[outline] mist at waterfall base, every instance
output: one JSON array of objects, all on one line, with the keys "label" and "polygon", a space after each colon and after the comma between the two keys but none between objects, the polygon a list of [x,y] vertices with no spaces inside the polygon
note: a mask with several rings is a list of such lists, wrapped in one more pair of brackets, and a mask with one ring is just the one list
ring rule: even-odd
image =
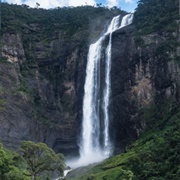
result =
[{"label": "mist at waterfall base", "polygon": [[[133,13],[124,16],[120,22],[120,16],[117,16],[112,19],[108,27],[106,32],[102,35],[96,43],[90,45],[88,55],[86,71],[86,76],[84,88],[83,108],[82,129],[80,143],[79,145],[80,149],[80,157],[76,159],[72,159],[67,161],[65,163],[73,169],[95,163],[99,162],[111,156],[113,148],[110,138],[109,131],[109,108],[111,89],[110,70],[111,72],[111,59],[112,37],[112,33],[117,30],[126,26],[132,23],[133,17]],[[105,50],[105,55],[104,59],[105,63],[105,77],[102,81],[101,74],[101,69],[102,51],[103,47],[102,46],[106,36],[109,36],[109,41]]]}]

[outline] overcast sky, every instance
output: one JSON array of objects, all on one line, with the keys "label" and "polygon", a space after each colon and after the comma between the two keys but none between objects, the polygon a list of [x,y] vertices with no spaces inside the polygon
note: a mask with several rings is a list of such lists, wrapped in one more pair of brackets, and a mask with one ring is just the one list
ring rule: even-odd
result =
[{"label": "overcast sky", "polygon": [[58,7],[67,6],[73,6],[90,5],[94,5],[97,3],[103,3],[101,4],[107,6],[111,7],[115,6],[119,7],[123,10],[125,10],[129,12],[133,11],[136,7],[137,5],[137,1],[139,0],[2,0],[2,2],[6,2],[16,4],[26,4],[32,7],[35,7],[37,1],[39,3],[41,8],[54,8],[60,6]]}]

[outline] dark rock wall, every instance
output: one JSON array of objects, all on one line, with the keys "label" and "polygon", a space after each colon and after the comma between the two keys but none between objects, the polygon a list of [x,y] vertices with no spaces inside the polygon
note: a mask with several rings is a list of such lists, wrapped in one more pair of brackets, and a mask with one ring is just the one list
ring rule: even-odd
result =
[{"label": "dark rock wall", "polygon": [[[13,148],[19,147],[19,142],[23,140],[31,140],[37,142],[41,141],[46,143],[56,151],[64,153],[65,155],[78,153],[78,139],[80,134],[82,111],[82,104],[88,47],[88,44],[84,42],[80,34],[75,38],[68,40],[62,31],[54,32],[53,36],[46,39],[38,39],[38,35],[18,34],[4,34],[1,41],[2,45],[2,54],[0,70],[0,138],[6,147]],[[156,53],[159,44],[167,38],[162,35],[152,34],[143,37],[144,44],[140,47],[135,43],[134,26],[130,25],[113,33],[112,55],[111,84],[110,127],[110,131],[111,137],[116,147],[115,152],[119,152],[128,144],[135,139],[145,130],[147,125],[143,118],[142,109],[148,107],[153,104],[161,104],[164,98],[173,97],[177,103],[179,100],[180,70],[177,64],[173,59],[173,53],[169,52],[170,60],[166,60],[160,55]]]},{"label": "dark rock wall", "polygon": [[[131,25],[113,33],[112,58],[111,81],[112,81],[111,104],[111,130],[111,135],[116,147],[115,152],[121,151],[125,146],[138,137],[141,133],[147,129],[147,123],[143,117],[143,110],[148,108],[154,104],[157,108],[163,106],[163,103],[169,98],[173,99],[173,100],[177,105],[179,101],[179,78],[180,68],[175,59],[178,49],[175,51],[167,51],[167,56],[162,56],[160,53],[159,48],[167,39],[167,35],[158,34],[156,33],[147,35],[142,37],[144,44],[140,46],[137,45],[134,33],[136,29]],[[178,35],[177,33],[170,36],[177,39]]]},{"label": "dark rock wall", "polygon": [[87,53],[88,49],[86,44],[79,40],[75,40],[69,41],[65,39],[61,35],[56,33],[54,37],[50,39],[46,43],[36,40],[37,36],[32,36],[30,41],[27,43],[27,35],[23,36],[22,34],[4,34],[1,41],[2,43],[2,54],[0,72],[1,99],[5,101],[1,106],[0,125],[0,134],[1,140],[5,145],[6,147],[13,148],[19,147],[19,142],[23,140],[31,140],[37,142],[41,141],[46,143],[52,148],[65,154],[69,154],[71,152],[78,153],[78,148],[77,141],[80,129],[83,87],[85,75]]}]

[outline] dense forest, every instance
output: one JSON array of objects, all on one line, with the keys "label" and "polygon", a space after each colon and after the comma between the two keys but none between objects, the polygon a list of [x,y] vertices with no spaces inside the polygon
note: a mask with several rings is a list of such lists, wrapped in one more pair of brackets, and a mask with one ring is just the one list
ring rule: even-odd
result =
[{"label": "dense forest", "polygon": [[[78,173],[67,179],[106,180],[116,180],[120,179],[131,180],[178,180],[180,176],[180,114],[179,103],[176,99],[171,98],[164,99],[163,103],[157,102],[145,109],[141,109],[142,116],[147,125],[146,132],[142,133],[137,140],[126,148],[124,152],[106,160],[93,167],[88,167],[88,171]],[[99,36],[100,32],[98,28],[102,26],[102,23],[120,13],[124,15],[127,13],[115,7],[111,9],[100,7],[83,6],[74,8],[70,7],[57,8],[47,10],[39,8],[31,8],[26,5],[10,5],[6,3],[1,3],[2,15],[1,36],[7,32],[11,34],[19,32],[24,34],[23,40],[27,62],[20,65],[27,70],[32,67],[33,59],[33,42],[42,42],[45,44],[49,43],[49,37],[53,36],[55,31],[60,29],[65,39],[72,40],[83,37],[82,42],[87,45]],[[178,0],[149,0],[139,0],[137,8],[135,13],[133,26],[135,26],[134,38],[137,46],[142,48],[146,46],[143,36],[154,34],[162,35],[166,38],[158,47],[155,52],[156,56],[160,57],[164,61],[168,61],[172,60],[178,64],[180,63],[179,52],[179,48],[180,36],[178,40],[176,34],[179,34],[180,21],[179,18],[179,7]],[[0,143],[0,179],[7,180],[29,180],[33,178],[37,180],[44,179],[50,179],[50,172],[55,169],[57,174],[62,175],[63,168],[65,168],[62,154],[57,154],[43,143],[38,144],[27,141],[23,141],[20,148],[16,152],[8,150]],[[0,84],[0,111],[6,111],[5,107],[6,101],[3,97],[3,92]],[[92,40],[89,39],[89,34],[92,29],[96,33],[91,36]],[[0,57],[0,63],[7,63],[4,58]],[[32,39],[37,35],[39,39]],[[25,42],[32,42],[31,46]],[[23,87],[23,92],[28,90]]]},{"label": "dense forest", "polygon": [[[112,17],[123,12],[125,15],[125,11],[121,11],[120,9],[116,8],[109,9],[101,6],[96,7],[90,6],[80,6],[75,8],[73,7],[58,7],[54,9],[50,9],[48,10],[40,8],[31,8],[26,5],[10,5],[6,3],[1,3],[2,13],[2,32],[11,32],[9,33],[18,32],[22,32],[26,29],[27,23],[29,26],[29,33],[41,33],[43,38],[52,35],[52,31],[61,30],[61,31],[65,30],[67,34],[67,38],[69,38],[76,34],[78,31],[82,31],[84,33],[84,37],[88,35],[89,28],[95,23],[100,24],[104,19]],[[43,33],[38,31],[38,29],[33,28],[33,24],[34,26],[38,25],[43,31]],[[100,16],[98,22],[93,21],[96,16]]]},{"label": "dense forest", "polygon": [[158,1],[150,0],[139,0],[135,18],[134,21],[136,25],[138,32],[139,33],[143,34],[147,34],[153,32],[172,32],[176,30],[177,30],[179,18],[179,13],[178,15],[179,7],[179,2],[176,0],[172,2],[171,0],[156,0]]},{"label": "dense forest", "polygon": [[[179,45],[179,43],[173,33],[178,33],[179,29],[179,12],[178,14],[179,9],[179,5],[177,0],[175,0],[172,4],[172,0],[160,0],[156,1],[152,0],[140,0],[138,6],[137,10],[135,14],[134,22],[136,26],[136,43],[141,46],[145,46],[143,40],[140,35],[143,35],[153,33],[157,33],[161,35],[165,35],[167,40],[160,44],[156,53],[161,55],[164,59],[168,59],[168,55],[167,55],[169,51],[174,52],[175,52],[177,48]],[[179,63],[179,58],[175,54],[174,60],[178,61]]]}]

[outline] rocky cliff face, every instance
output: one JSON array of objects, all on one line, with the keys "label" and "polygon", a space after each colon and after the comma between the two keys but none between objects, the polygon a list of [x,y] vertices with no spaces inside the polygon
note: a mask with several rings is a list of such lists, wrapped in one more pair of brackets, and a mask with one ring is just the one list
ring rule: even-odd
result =
[{"label": "rocky cliff face", "polygon": [[[0,71],[1,98],[3,101],[3,105],[1,102],[1,114],[0,119],[1,123],[0,134],[1,140],[8,148],[17,148],[21,140],[31,140],[36,142],[41,141],[46,143],[51,147],[58,151],[65,153],[73,152],[77,152],[78,148],[77,143],[77,137],[80,126],[79,127],[80,122],[79,118],[81,113],[81,105],[83,90],[83,85],[85,70],[85,66],[87,53],[87,49],[86,45],[81,48],[81,41],[76,40],[70,42],[57,37],[50,41],[47,46],[40,42],[30,42],[28,49],[24,45],[23,41],[25,41],[23,34],[7,34],[2,35],[2,57]],[[29,55],[32,59],[27,59]]]},{"label": "rocky cliff face", "polygon": [[[112,116],[111,131],[113,132],[112,137],[115,141],[118,151],[124,147],[130,142],[139,136],[142,132],[146,130],[149,125],[145,118],[147,110],[155,106],[160,113],[161,106],[165,106],[168,100],[169,106],[173,103],[177,105],[179,102],[179,97],[180,91],[179,87],[180,83],[180,67],[175,59],[179,59],[177,46],[168,50],[164,49],[164,44],[166,44],[172,39],[177,43],[178,36],[178,32],[172,34],[168,33],[161,34],[155,33],[147,35],[141,36],[142,44],[138,44],[139,40],[137,41],[133,25],[128,26],[113,33],[112,60],[112,68],[111,72],[112,86],[112,93],[111,108]],[[168,111],[172,110],[170,106],[167,110]]]},{"label": "rocky cliff face", "polygon": [[[55,31],[51,37],[41,38],[35,34],[31,33],[31,30],[40,32],[40,28],[37,24],[25,25],[24,33],[3,33],[1,40],[1,45],[2,55],[0,69],[0,138],[6,147],[13,148],[18,148],[21,140],[31,140],[37,142],[44,142],[57,151],[66,154],[78,154],[78,138],[80,134],[82,110],[82,103],[86,64],[88,49],[88,43],[83,40],[81,32],[71,39],[67,39],[65,31]],[[147,127],[147,123],[144,119],[144,110],[153,105],[163,104],[166,99],[171,99],[177,103],[179,102],[180,70],[178,65],[174,60],[179,52],[167,51],[166,57],[159,53],[160,45],[167,41],[169,35],[177,39],[178,34],[176,33],[170,35],[156,33],[141,37],[142,43],[139,45],[134,34],[134,26],[130,25],[113,33],[111,78],[112,84],[110,113],[111,111],[111,134],[118,151],[122,149],[133,140],[137,138]],[[98,29],[99,34],[103,30],[103,26]]]},{"label": "rocky cliff face", "polygon": [[[37,142],[44,142],[56,151],[66,154],[78,154],[78,141],[81,127],[82,105],[87,57],[89,42],[94,42],[99,36],[104,29],[104,25],[102,21],[107,24],[116,11],[111,11],[104,8],[99,8],[103,15],[94,17],[98,8],[88,7],[80,7],[76,9],[67,8],[51,11],[32,9],[26,7],[16,6],[11,6],[7,4],[3,4],[4,21],[0,42],[1,51],[0,66],[0,139],[6,147],[13,149],[18,148],[22,140],[29,140]],[[59,13],[58,15],[68,19],[70,21],[74,18],[80,18],[75,20],[81,25],[74,24],[70,22],[66,22],[60,19],[56,20],[57,14],[54,17],[55,12]],[[26,12],[35,19],[36,24],[33,19],[31,23],[26,23],[30,20],[26,16]],[[45,16],[49,13],[52,13],[49,22],[51,25],[47,24]],[[16,18],[5,13],[7,8],[13,14],[17,14]],[[10,24],[17,18],[19,19],[18,26]],[[24,14],[25,21],[18,16],[21,10]],[[89,15],[81,17],[83,12],[89,10]],[[35,18],[39,17],[45,20],[44,24]],[[74,13],[74,17],[68,15],[69,12]],[[67,10],[64,16],[61,14]],[[93,15],[94,19],[89,18]],[[80,19],[84,22],[79,23]],[[67,26],[72,29],[66,29]],[[36,11],[36,16],[33,15]],[[63,26],[61,23],[65,23]]]}]

